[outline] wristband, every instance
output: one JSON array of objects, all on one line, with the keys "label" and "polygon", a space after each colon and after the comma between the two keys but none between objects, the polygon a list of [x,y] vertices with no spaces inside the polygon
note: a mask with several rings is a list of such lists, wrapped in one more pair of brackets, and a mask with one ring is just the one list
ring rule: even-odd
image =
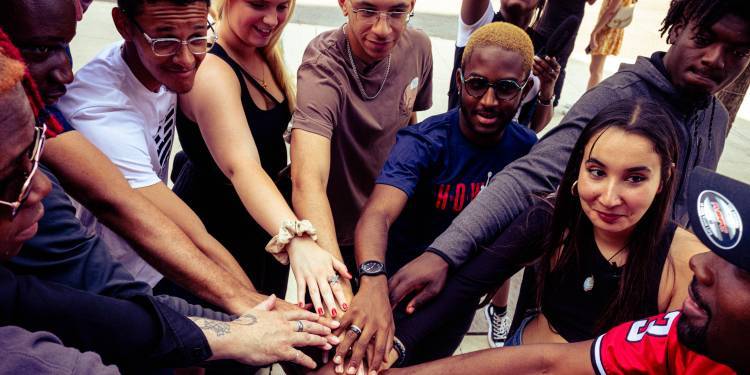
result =
[{"label": "wristband", "polygon": [[549,98],[550,99],[545,100],[541,98],[541,94],[540,92],[537,96],[537,101],[539,105],[546,106],[551,106],[553,103],[556,97],[554,94]]},{"label": "wristband", "polygon": [[276,259],[276,260],[285,265],[289,263],[289,257],[286,251],[286,247],[294,237],[301,237],[307,235],[314,241],[318,240],[316,230],[310,221],[306,220],[296,221],[298,220],[287,220],[283,221],[278,234],[271,239],[266,246],[265,250],[272,254]]}]

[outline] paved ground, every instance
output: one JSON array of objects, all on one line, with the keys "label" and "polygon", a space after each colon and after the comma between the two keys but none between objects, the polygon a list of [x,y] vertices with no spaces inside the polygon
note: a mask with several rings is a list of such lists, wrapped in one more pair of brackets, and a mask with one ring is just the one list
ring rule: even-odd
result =
[{"label": "paved ground", "polygon": [[[434,107],[419,117],[442,113],[447,106],[448,80],[452,66],[459,0],[419,0],[416,5],[413,26],[422,28],[431,36],[434,65]],[[335,0],[297,0],[297,8],[292,22],[286,29],[283,39],[287,63],[291,72],[295,72],[300,63],[305,46],[318,33],[341,25],[344,20]],[[637,55],[647,55],[656,50],[664,50],[668,48],[657,31],[668,6],[668,0],[639,2],[636,12],[636,22],[627,28],[621,56],[609,58],[605,67],[605,73],[610,74],[616,71],[619,63],[633,61]],[[106,45],[120,39],[111,21],[110,11],[114,2],[107,0],[97,0],[93,4],[78,27],[78,35],[71,45],[76,69],[84,64]],[[588,76],[588,58],[582,51],[588,40],[588,35],[593,28],[601,1],[587,9],[576,43],[576,48],[568,65],[568,76],[561,100],[561,105],[549,127],[555,126],[561,117],[561,110],[570,105],[584,92]],[[750,171],[747,167],[750,154],[750,104],[746,100],[731,132],[718,171],[750,183]],[[458,352],[464,352],[487,347],[485,336],[469,334]],[[477,319],[470,332],[481,333],[485,328],[481,319]],[[179,149],[179,144],[175,142],[175,151]]]}]

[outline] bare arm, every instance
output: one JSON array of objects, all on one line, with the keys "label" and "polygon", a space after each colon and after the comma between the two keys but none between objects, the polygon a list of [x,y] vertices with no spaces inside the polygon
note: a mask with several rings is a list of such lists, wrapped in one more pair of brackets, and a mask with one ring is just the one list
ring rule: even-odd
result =
[{"label": "bare arm", "polygon": [[[180,97],[181,108],[186,115],[195,119],[212,156],[224,174],[231,182],[248,213],[271,235],[276,235],[284,221],[298,219],[261,165],[260,157],[243,108],[240,96],[241,89],[235,74],[225,62],[214,56],[208,56],[198,73],[195,85],[189,93]],[[306,287],[310,287],[311,297],[316,308],[322,308],[321,293],[330,314],[336,306],[333,293],[338,295],[340,304],[347,304],[339,288],[331,288],[326,279],[337,271],[350,278],[343,263],[333,259],[330,254],[322,249],[310,237],[294,237],[287,248],[291,259],[292,269],[298,282],[298,301],[303,301]],[[215,96],[216,87],[224,88],[225,95]]]},{"label": "bare arm", "polygon": [[[343,260],[337,241],[332,213],[326,190],[330,171],[331,145],[330,140],[322,136],[300,129],[294,129],[292,133],[291,146],[291,171],[293,191],[292,197],[294,209],[300,217],[310,220],[318,231],[318,244],[329,252],[338,260]],[[344,282],[344,290],[348,297],[352,296],[351,287],[348,282]]]},{"label": "bare arm", "polygon": [[471,25],[477,22],[483,16],[487,9],[490,0],[463,0],[461,6],[461,19],[463,23],[467,25]]},{"label": "bare arm", "polygon": [[688,231],[678,227],[675,233],[662,274],[659,293],[659,302],[660,312],[664,312],[676,310],[681,308],[688,294],[688,288],[693,278],[693,273],[689,265],[690,259],[695,255],[709,251],[709,250],[695,235]]},{"label": "bare arm", "polygon": [[[233,312],[245,311],[263,298],[256,294],[248,280],[241,280],[207,257],[173,221],[150,202],[131,188],[117,168],[94,146],[75,130],[49,140],[44,155],[44,161],[56,174],[69,193],[88,208],[106,225],[125,239],[137,249],[143,257],[169,278],[204,299]],[[227,252],[220,247],[216,248]]]},{"label": "bare arm", "polygon": [[603,5],[606,6],[604,11],[597,21],[597,22],[592,32],[592,37],[603,29],[612,19],[617,13],[622,5],[622,0],[611,0]]},{"label": "bare arm", "polygon": [[568,375],[589,374],[594,373],[589,353],[593,340],[588,341],[569,344],[555,344],[525,345],[513,347],[489,349],[451,357],[407,368],[388,370],[386,374],[409,374],[416,375],[455,374],[466,373],[468,368],[472,374],[507,374],[511,375],[534,374],[564,374]]},{"label": "bare arm", "polygon": [[398,217],[407,203],[408,197],[403,191],[390,185],[376,184],[374,189],[365,206],[355,231],[355,255],[358,265],[367,260],[385,261],[389,228]]}]

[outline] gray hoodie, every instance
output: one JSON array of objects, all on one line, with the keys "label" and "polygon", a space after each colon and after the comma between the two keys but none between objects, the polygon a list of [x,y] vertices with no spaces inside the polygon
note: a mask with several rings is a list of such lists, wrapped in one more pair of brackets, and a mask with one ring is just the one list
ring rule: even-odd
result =
[{"label": "gray hoodie", "polygon": [[530,205],[532,195],[553,192],[559,183],[573,147],[583,128],[597,113],[611,103],[622,99],[643,98],[661,104],[673,120],[679,143],[679,159],[677,163],[677,183],[673,214],[673,219],[679,224],[685,226],[688,222],[686,203],[687,180],[693,168],[700,166],[715,170],[723,149],[728,130],[728,115],[724,106],[712,95],[697,103],[693,101],[688,103],[670,82],[662,61],[665,52],[656,52],[651,58],[639,57],[635,64],[622,64],[618,72],[584,94],[574,105],[560,123],[536,144],[528,155],[515,161],[495,176],[490,185],[477,196],[433,243],[428,250],[441,256],[453,267],[463,263],[477,247],[495,238],[519,214]]}]

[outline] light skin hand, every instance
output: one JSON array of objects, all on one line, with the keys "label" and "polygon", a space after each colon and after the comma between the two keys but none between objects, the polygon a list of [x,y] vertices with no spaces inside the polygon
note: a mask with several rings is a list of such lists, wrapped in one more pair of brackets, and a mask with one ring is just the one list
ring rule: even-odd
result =
[{"label": "light skin hand", "polygon": [[335,258],[328,252],[319,247],[310,237],[295,237],[287,247],[291,265],[297,284],[298,302],[300,306],[305,299],[305,291],[309,289],[311,299],[316,312],[323,316],[323,304],[321,298],[328,310],[327,312],[331,317],[336,318],[338,314],[336,309],[337,303],[345,312],[348,307],[348,302],[340,282],[330,284],[326,276],[331,274],[329,270],[333,269],[348,280],[352,278],[343,262]]},{"label": "light skin hand", "polygon": [[[181,109],[187,117],[195,120],[213,158],[224,174],[231,182],[248,213],[272,236],[277,234],[282,222],[298,219],[261,165],[260,158],[240,97],[241,89],[235,74],[225,62],[214,56],[209,55],[198,71],[195,85],[189,93],[180,96]],[[329,255],[312,240],[295,238],[287,248],[290,258],[291,267],[298,284],[299,301],[304,303],[304,295],[308,287],[316,310],[322,315],[324,301],[330,316],[335,316],[336,301],[327,278],[338,273],[345,277],[351,278],[344,265]],[[215,96],[216,85],[226,88],[227,95]],[[336,293],[339,304],[347,304],[343,293]]]},{"label": "light skin hand", "polygon": [[[224,359],[232,359],[249,365],[258,366],[284,361],[292,362],[313,369],[316,362],[296,348],[309,346],[318,347],[324,350],[330,350],[334,344],[338,344],[338,339],[331,333],[331,329],[319,323],[319,316],[313,313],[301,310],[285,312],[272,311],[277,299],[271,296],[255,308],[231,322],[223,322],[201,318],[190,317],[205,334],[213,353],[211,360]],[[303,332],[297,332],[298,321],[303,323]]]},{"label": "light skin hand", "polygon": [[[321,248],[329,252],[336,260],[342,260],[341,254],[336,237],[332,213],[326,191],[330,168],[331,148],[330,140],[322,136],[295,128],[292,133],[290,156],[291,156],[293,192],[292,196],[294,208],[298,215],[312,222],[318,233],[318,238],[317,242]],[[348,280],[341,280],[341,286],[347,300],[351,300],[352,290]]]},{"label": "light skin hand", "polygon": [[389,280],[390,300],[392,306],[397,306],[405,296],[415,291],[418,292],[407,305],[406,310],[407,314],[412,314],[418,307],[431,299],[441,291],[446,281],[448,269],[448,264],[439,256],[430,252],[424,252],[424,253],[404,266]]},{"label": "light skin hand", "polygon": [[[352,349],[352,354],[346,366],[346,374],[354,374],[363,363],[363,357],[367,351],[368,367],[375,374],[387,361],[386,354],[391,351],[395,327],[388,297],[388,286],[385,274],[376,276],[363,276],[361,280],[361,287],[352,302],[352,307],[342,320],[341,328],[336,333],[343,336],[341,343],[337,348],[333,361],[337,366],[335,367],[336,373],[344,373],[344,360],[350,347]],[[362,329],[362,334],[358,335],[349,329],[352,324]],[[376,344],[371,346],[372,339]]]}]

